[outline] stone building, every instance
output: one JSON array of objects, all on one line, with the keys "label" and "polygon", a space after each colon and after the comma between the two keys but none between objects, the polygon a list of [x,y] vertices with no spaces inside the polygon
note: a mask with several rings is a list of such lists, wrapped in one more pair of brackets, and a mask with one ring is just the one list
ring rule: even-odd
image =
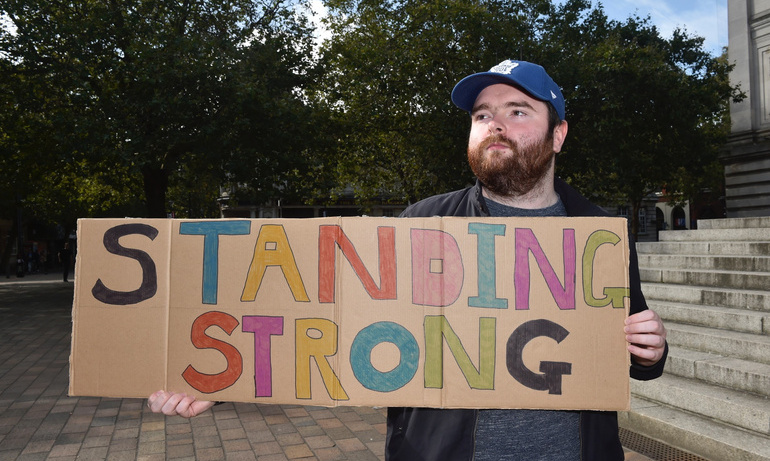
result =
[{"label": "stone building", "polygon": [[747,97],[741,103],[731,103],[732,132],[722,159],[725,166],[726,204],[728,217],[770,216],[770,0],[728,0],[729,39],[728,58],[735,66],[730,76],[731,83],[738,84]]}]

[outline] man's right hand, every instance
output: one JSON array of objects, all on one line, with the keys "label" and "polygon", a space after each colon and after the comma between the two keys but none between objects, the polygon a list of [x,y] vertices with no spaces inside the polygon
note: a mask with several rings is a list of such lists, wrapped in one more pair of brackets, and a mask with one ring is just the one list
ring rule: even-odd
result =
[{"label": "man's right hand", "polygon": [[194,396],[181,393],[177,394],[163,390],[159,390],[151,395],[148,399],[148,407],[155,413],[161,413],[165,415],[172,416],[178,415],[186,418],[190,418],[198,415],[211,408],[215,403],[211,401],[197,401]]}]

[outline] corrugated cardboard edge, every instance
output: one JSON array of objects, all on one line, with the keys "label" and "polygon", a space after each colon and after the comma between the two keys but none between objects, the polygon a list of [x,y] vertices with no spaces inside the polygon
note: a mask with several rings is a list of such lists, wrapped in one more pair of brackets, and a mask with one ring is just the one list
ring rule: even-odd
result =
[{"label": "corrugated cardboard edge", "polygon": [[[68,395],[72,396],[74,391],[73,386],[75,379],[75,373],[76,367],[74,362],[75,358],[74,353],[78,337],[76,333],[76,324],[78,316],[78,299],[79,291],[77,285],[78,281],[76,277],[74,282],[76,286],[74,288],[71,324],[71,343],[69,359],[69,378]],[[82,258],[75,258],[75,274],[79,274],[82,262]],[[77,224],[77,236],[80,237],[81,233],[81,225],[82,219],[78,219]]]},{"label": "corrugated cardboard edge", "polygon": [[[625,267],[628,269],[625,272],[625,285],[631,289],[630,277],[631,263],[630,261],[631,245],[635,245],[635,242],[631,240],[628,230],[628,226],[623,226],[624,240],[627,243],[624,248]],[[621,411],[630,411],[631,407],[630,375],[631,361],[630,352],[626,354],[627,360],[626,366],[629,371],[628,379],[625,380],[627,400],[626,401],[626,407]],[[630,314],[630,304],[632,301],[629,294],[629,301],[628,306],[625,307],[625,313],[626,319]]]}]

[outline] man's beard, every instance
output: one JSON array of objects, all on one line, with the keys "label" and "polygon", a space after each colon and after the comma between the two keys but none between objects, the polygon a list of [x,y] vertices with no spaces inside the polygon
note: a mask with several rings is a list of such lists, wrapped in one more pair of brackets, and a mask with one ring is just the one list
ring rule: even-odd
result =
[{"label": "man's beard", "polygon": [[[555,154],[553,150],[553,137],[548,135],[537,142],[523,147],[516,142],[507,138],[501,134],[494,134],[481,141],[477,146],[468,148],[468,158],[471,169],[484,186],[490,191],[500,196],[522,196],[532,191],[535,187],[548,173],[551,167]],[[491,151],[485,156],[486,147],[496,143],[507,146],[512,152],[508,154],[497,151]]]}]

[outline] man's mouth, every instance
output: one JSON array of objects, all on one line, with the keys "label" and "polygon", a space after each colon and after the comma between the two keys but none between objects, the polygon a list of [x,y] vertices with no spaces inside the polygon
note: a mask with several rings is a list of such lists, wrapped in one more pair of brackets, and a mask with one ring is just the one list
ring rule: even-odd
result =
[{"label": "man's mouth", "polygon": [[490,139],[487,141],[488,143],[484,150],[489,151],[493,151],[514,150],[511,142],[507,140],[502,138],[502,136],[495,136],[495,138]]},{"label": "man's mouth", "polygon": [[509,145],[500,143],[491,143],[487,148],[487,150],[498,150],[511,149]]}]

